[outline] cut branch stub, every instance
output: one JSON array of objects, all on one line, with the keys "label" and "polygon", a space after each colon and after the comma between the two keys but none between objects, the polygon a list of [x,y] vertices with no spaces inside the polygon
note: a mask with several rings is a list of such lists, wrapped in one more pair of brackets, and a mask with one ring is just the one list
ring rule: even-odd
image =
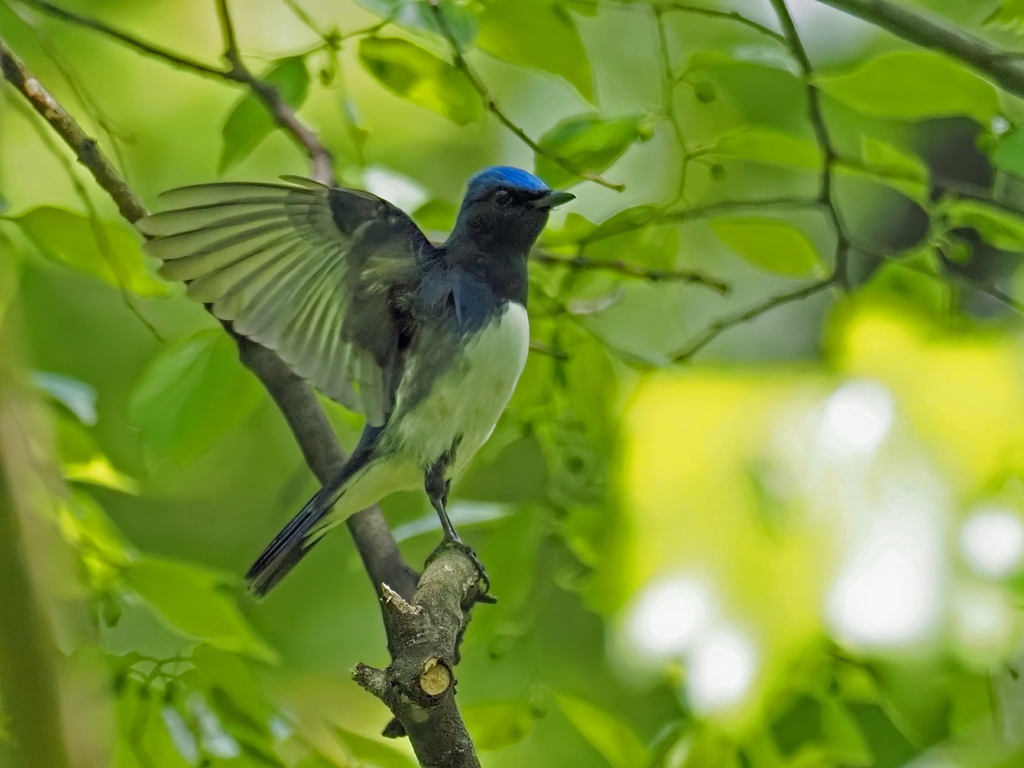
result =
[{"label": "cut branch stub", "polygon": [[384,671],[360,663],[353,672],[353,680],[386,703],[395,718],[384,731],[387,736],[409,735],[421,765],[431,768],[477,768],[479,764],[468,733],[455,704],[456,680],[452,671],[459,659],[458,644],[470,616],[471,607],[480,599],[479,571],[470,557],[458,546],[445,542],[431,555],[411,602],[385,584],[381,592],[382,611],[392,662]]}]

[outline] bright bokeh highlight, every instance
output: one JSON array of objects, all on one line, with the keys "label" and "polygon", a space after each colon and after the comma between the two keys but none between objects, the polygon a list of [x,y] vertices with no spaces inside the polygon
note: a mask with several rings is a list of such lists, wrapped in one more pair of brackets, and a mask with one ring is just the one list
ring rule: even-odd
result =
[{"label": "bright bokeh highlight", "polygon": [[959,545],[961,554],[970,568],[979,575],[997,577],[1008,575],[1018,569],[1024,556],[1024,526],[1019,515],[1009,509],[998,507],[984,507],[974,512],[964,523],[960,533]]}]

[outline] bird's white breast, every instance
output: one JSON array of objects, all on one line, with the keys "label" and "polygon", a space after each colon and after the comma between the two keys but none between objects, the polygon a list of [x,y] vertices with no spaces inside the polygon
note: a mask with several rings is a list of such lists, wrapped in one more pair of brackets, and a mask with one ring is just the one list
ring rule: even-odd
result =
[{"label": "bird's white breast", "polygon": [[450,448],[457,438],[461,438],[456,451],[455,472],[461,470],[488,438],[512,395],[526,362],[529,345],[529,325],[527,311],[521,303],[509,302],[504,311],[470,338],[454,363],[434,384],[425,399],[409,412],[399,425],[401,444],[415,455],[422,468],[435,461]]}]

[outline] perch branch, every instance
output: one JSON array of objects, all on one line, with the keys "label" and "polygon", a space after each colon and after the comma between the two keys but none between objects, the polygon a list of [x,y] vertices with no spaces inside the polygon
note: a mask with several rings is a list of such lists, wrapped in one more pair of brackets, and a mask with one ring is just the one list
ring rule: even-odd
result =
[{"label": "perch branch", "polygon": [[385,702],[395,717],[385,730],[387,736],[409,735],[420,764],[426,768],[479,768],[480,764],[455,702],[456,680],[452,671],[459,661],[459,643],[469,619],[472,606],[484,597],[478,590],[479,575],[476,568],[457,547],[447,543],[441,546],[429,560],[414,598],[410,602],[388,589],[382,597],[384,621],[392,662],[385,671],[359,664],[353,672],[353,680]]}]

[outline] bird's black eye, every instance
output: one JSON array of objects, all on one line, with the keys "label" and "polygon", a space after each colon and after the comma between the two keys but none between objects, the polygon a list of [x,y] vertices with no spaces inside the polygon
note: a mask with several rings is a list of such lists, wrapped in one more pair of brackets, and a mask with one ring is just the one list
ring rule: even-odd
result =
[{"label": "bird's black eye", "polygon": [[507,205],[511,200],[511,196],[509,192],[505,190],[498,190],[494,196],[494,201],[499,205]]}]

